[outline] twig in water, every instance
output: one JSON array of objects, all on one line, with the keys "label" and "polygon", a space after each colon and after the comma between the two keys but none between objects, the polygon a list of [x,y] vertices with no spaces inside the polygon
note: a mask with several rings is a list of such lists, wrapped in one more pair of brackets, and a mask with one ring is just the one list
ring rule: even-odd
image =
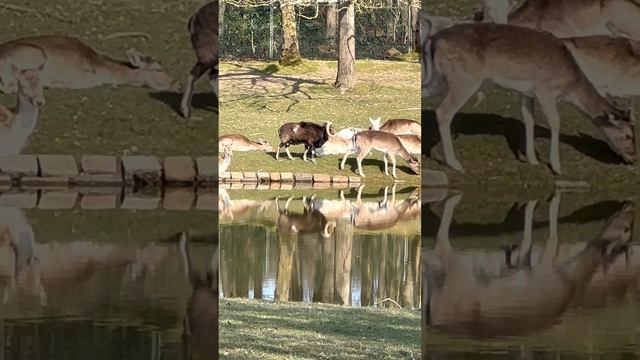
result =
[{"label": "twig in water", "polygon": [[402,306],[398,303],[392,299],[390,298],[386,298],[384,299],[379,301],[373,304],[376,305],[377,305],[387,301],[391,302],[398,306],[398,308],[402,308]]},{"label": "twig in water", "polygon": [[143,32],[116,32],[103,37],[102,38],[101,40],[107,40],[126,37],[143,37],[147,39],[151,39],[151,35],[148,34]]}]

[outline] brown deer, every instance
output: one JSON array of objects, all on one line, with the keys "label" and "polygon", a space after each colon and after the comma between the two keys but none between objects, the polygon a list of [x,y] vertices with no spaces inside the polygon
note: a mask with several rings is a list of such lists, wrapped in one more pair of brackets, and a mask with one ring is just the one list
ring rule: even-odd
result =
[{"label": "brown deer", "polygon": [[[78,38],[64,35],[44,35],[22,38],[10,41],[0,45],[0,54],[24,52],[25,48],[39,48],[47,57],[40,75],[43,86],[47,88],[80,89],[91,88],[106,85],[126,85],[150,88],[159,91],[181,91],[181,85],[169,75],[158,60],[140,53],[132,49],[126,52],[127,60],[117,60],[98,52]],[[8,71],[0,66],[2,81],[2,91],[6,93],[17,93],[17,73]],[[32,61],[26,56],[19,57],[13,56],[13,62],[19,64]]]},{"label": "brown deer", "polygon": [[421,135],[421,124],[413,120],[403,119],[393,119],[387,120],[384,124],[380,125],[381,119],[379,116],[378,118],[369,118],[370,125],[369,130],[376,130],[388,132],[397,135]]},{"label": "brown deer", "polygon": [[[459,194],[447,199],[436,239],[435,255],[441,264],[440,268],[427,264],[423,269],[428,286],[426,302],[424,306],[426,324],[433,328],[452,334],[484,337],[524,335],[550,327],[559,322],[561,316],[578,296],[586,289],[597,270],[620,254],[619,249],[631,241],[634,208],[631,203],[624,204],[618,212],[609,218],[598,236],[587,243],[583,250],[574,257],[562,262],[556,260],[558,244],[557,221],[561,195],[555,194],[549,206],[549,237],[538,263],[532,267],[527,265],[505,274],[480,281],[469,266],[463,262],[449,242],[449,229],[455,208],[461,198]],[[525,240],[531,237],[532,210],[525,213]],[[531,245],[530,239],[527,246]]]},{"label": "brown deer", "polygon": [[420,202],[418,196],[412,196],[398,203],[395,197],[396,185],[394,184],[391,190],[391,200],[388,199],[388,187],[384,187],[384,196],[382,200],[378,202],[363,202],[361,197],[364,185],[359,186],[356,200],[352,208],[352,224],[357,228],[369,230],[379,230],[392,228],[400,221],[406,212]]},{"label": "brown deer", "polygon": [[224,146],[223,149],[223,155],[218,157],[218,169],[219,173],[226,172],[229,166],[232,159],[232,152],[230,146]]},{"label": "brown deer", "polygon": [[604,135],[610,147],[627,163],[634,163],[636,156],[634,126],[631,112],[617,109],[595,89],[563,43],[552,34],[516,26],[500,24],[474,24],[451,27],[435,34],[423,49],[423,55],[426,61],[427,87],[430,94],[446,93],[436,111],[436,115],[444,149],[446,163],[452,168],[463,172],[462,166],[455,157],[451,135],[451,122],[454,116],[473,94],[477,92],[486,81],[491,81],[501,86],[519,92],[521,97],[521,109],[525,126],[527,159],[532,164],[538,164],[534,148],[534,133],[533,104],[536,99],[549,124],[551,132],[551,147],[550,162],[554,173],[561,173],[559,146],[560,117],[557,108],[557,101],[570,102],[588,116]]},{"label": "brown deer", "polygon": [[42,64],[38,69],[16,70],[18,74],[18,82],[17,105],[14,109],[9,109],[0,104],[0,156],[13,155],[19,154],[34,131],[37,123],[39,112],[39,108],[45,104],[42,84],[39,76],[42,69]]},{"label": "brown deer", "polygon": [[[396,155],[407,161],[408,165],[415,174],[420,174],[420,164],[418,158],[409,153],[397,136],[391,133],[382,131],[369,130],[355,134],[352,141],[352,152],[356,154],[356,158],[359,176],[365,177],[362,168],[362,160],[373,150],[379,151],[383,153],[384,167],[385,176],[389,174],[388,169],[388,161],[390,160],[392,164],[392,175],[394,179],[397,178],[396,167]],[[339,169],[343,170],[347,158],[351,152],[347,152],[344,156]]]},{"label": "brown deer", "polygon": [[249,139],[245,136],[240,134],[230,134],[221,136],[218,139],[219,150],[224,148],[226,146],[230,148],[231,152],[236,151],[242,152],[251,151],[257,151],[274,152],[274,147],[264,140],[260,139],[257,141],[253,141]]},{"label": "brown deer", "polygon": [[508,23],[513,25],[548,31],[560,38],[594,35],[609,35],[617,33],[624,33],[633,38],[640,40],[640,27],[637,22],[640,17],[640,5],[632,0],[565,0],[561,1],[551,0],[527,0],[508,15]]},{"label": "brown deer", "polygon": [[219,35],[218,33],[219,23],[218,0],[214,0],[207,3],[203,6],[189,19],[188,28],[191,38],[191,43],[197,57],[197,61],[191,70],[186,84],[186,88],[181,103],[181,112],[184,117],[188,118],[190,114],[190,108],[193,92],[193,87],[196,81],[208,71],[211,85],[215,96],[218,97],[218,43]]}]

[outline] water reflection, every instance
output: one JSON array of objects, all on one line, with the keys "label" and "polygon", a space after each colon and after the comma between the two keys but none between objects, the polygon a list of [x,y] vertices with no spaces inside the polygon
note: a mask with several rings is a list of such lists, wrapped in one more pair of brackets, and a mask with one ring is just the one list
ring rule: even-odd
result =
[{"label": "water reflection", "polygon": [[290,197],[280,198],[282,192],[220,190],[221,236],[220,293],[222,297],[238,297],[276,301],[293,301],[334,303],[356,307],[367,306],[417,308],[420,304],[418,260],[420,245],[420,194],[416,188],[386,188],[367,191],[363,185],[356,190],[337,192],[333,190],[294,194]]},{"label": "water reflection", "polygon": [[[0,359],[22,359],[43,358],[86,359],[89,353],[93,359],[211,359],[217,355],[217,280],[204,291],[196,274],[209,265],[209,279],[217,279],[216,262],[208,262],[218,237],[208,235],[210,228],[184,226],[189,218],[198,224],[212,215],[166,212],[148,212],[144,214],[122,211],[26,211],[15,208],[0,208]],[[164,235],[156,241],[140,241],[141,231],[125,227],[128,221],[163,224]],[[180,336],[184,331],[184,345],[190,343],[193,351],[187,352]],[[178,237],[174,234],[182,234],[182,242],[165,239]],[[183,265],[185,253],[194,253],[188,256],[188,266]],[[182,318],[198,319],[189,322],[181,326]],[[177,224],[171,228],[165,223],[172,220]],[[76,227],[79,218],[85,227]],[[184,277],[187,269],[193,276]],[[215,342],[208,340],[215,334]],[[216,332],[209,331],[214,324]]]},{"label": "water reflection", "polygon": [[[637,326],[639,303],[640,258],[632,240],[635,209],[632,201],[603,201],[577,207],[580,195],[557,192],[544,207],[541,199],[519,202],[509,208],[501,222],[468,220],[475,214],[466,207],[456,216],[457,209],[465,202],[459,193],[425,206],[425,232],[427,236],[422,252],[423,292],[423,355],[425,359],[455,358],[502,358],[507,359],[594,354],[604,351],[630,355],[638,350]],[[499,208],[485,203],[486,208],[476,208],[475,218],[497,217],[488,210]],[[561,198],[563,203],[571,212],[562,214]]]}]

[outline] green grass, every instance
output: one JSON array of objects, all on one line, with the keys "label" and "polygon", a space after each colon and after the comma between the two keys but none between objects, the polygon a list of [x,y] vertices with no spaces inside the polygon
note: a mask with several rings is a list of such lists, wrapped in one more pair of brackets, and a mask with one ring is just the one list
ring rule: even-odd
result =
[{"label": "green grass", "polygon": [[[408,118],[420,121],[420,91],[419,87],[420,67],[419,63],[388,61],[360,60],[356,64],[358,80],[356,88],[343,94],[332,87],[336,74],[336,61],[310,61],[306,60],[299,67],[283,68],[274,63],[256,62],[226,62],[220,68],[221,80],[220,84],[221,98],[220,135],[239,133],[255,140],[263,138],[275,147],[279,144],[278,129],[283,123],[310,120],[317,123],[332,121],[336,129],[350,126],[369,127],[368,117],[397,118]],[[258,153],[235,153],[229,171],[286,171],[316,173],[325,173],[333,175],[355,175],[355,158],[350,156],[344,171],[337,169],[341,157],[333,156],[318,158],[318,165],[303,162],[301,158],[303,148],[301,144],[290,148],[295,160],[291,162],[283,152],[280,162],[276,162],[272,154]],[[383,165],[381,154],[372,154],[362,162],[367,184],[392,184],[393,178],[382,173]],[[408,185],[418,185],[420,177],[412,173],[405,161],[398,157],[398,179]]]},{"label": "green grass", "polygon": [[[24,153],[67,153],[76,155],[91,153],[119,155],[126,154],[151,154],[161,156],[183,154],[191,156],[215,154],[216,116],[212,109],[214,98],[205,78],[197,84],[194,99],[195,104],[191,120],[187,122],[181,120],[176,111],[181,94],[169,94],[160,99],[154,98],[151,90],[136,88],[101,88],[81,90],[46,89],[47,103],[42,109],[37,128]],[[56,33],[63,33],[80,37],[97,50],[119,59],[125,59],[125,52],[129,47],[158,58],[169,72],[183,83],[195,61],[187,30],[187,20],[203,3],[198,0],[177,1],[173,0],[109,1],[82,1],[61,0],[28,2],[12,0],[5,3],[17,6],[16,10],[0,7],[3,20],[0,26],[0,41],[7,41],[17,37]],[[109,34],[130,31],[149,33],[150,38],[128,37],[104,40]],[[15,95],[2,95],[0,102],[8,107],[15,104]]]},{"label": "green grass", "polygon": [[334,305],[293,303],[270,303],[257,301],[234,299],[221,299],[220,310],[220,359],[266,359],[273,360],[298,359],[420,359],[420,313],[417,311],[365,308],[356,309]]}]

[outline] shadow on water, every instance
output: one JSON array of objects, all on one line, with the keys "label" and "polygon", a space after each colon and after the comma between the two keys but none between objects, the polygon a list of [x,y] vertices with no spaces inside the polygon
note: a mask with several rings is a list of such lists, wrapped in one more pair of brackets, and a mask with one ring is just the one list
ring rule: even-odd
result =
[{"label": "shadow on water", "polygon": [[418,259],[420,244],[420,202],[418,189],[412,188],[399,189],[395,187],[365,191],[365,186],[360,186],[355,194],[351,192],[328,190],[299,197],[251,199],[250,192],[220,189],[220,224],[221,250],[225,255],[220,264],[221,296],[225,298],[244,298],[283,302],[330,303],[360,307],[368,306],[416,309],[419,305],[419,283]]},{"label": "shadow on water", "polygon": [[[211,249],[217,248],[217,239],[210,236],[203,242],[201,229],[180,225],[181,242],[162,240],[175,237],[165,234],[156,241],[140,240],[140,232],[149,230],[132,227],[122,233],[114,229],[114,224],[124,224],[119,216],[132,217],[117,211],[99,212],[99,222],[83,211],[63,215],[44,210],[27,212],[17,208],[0,208],[0,350],[0,359],[44,358],[85,359],[89,353],[93,359],[169,359],[182,360],[213,359],[217,354],[217,286],[217,282],[205,280],[217,278],[217,253]],[[75,224],[75,216],[91,223],[92,227],[76,227],[74,232],[59,232],[59,228],[67,228]],[[193,254],[186,265],[183,257],[185,253]],[[204,279],[199,276],[208,267],[209,276]],[[184,332],[184,345],[175,335]],[[190,233],[195,233],[196,242],[192,243]],[[147,212],[147,217],[154,218],[153,212]],[[181,326],[181,319],[191,319]],[[194,275],[185,277],[185,270]]]},{"label": "shadow on water", "polygon": [[[495,135],[504,137],[515,158],[526,161],[525,152],[525,141],[524,126],[521,120],[509,118],[491,114],[480,114],[458,113],[452,123],[452,134],[455,138],[458,134],[471,135]],[[597,139],[587,134],[569,135],[560,133],[560,142],[569,145],[579,152],[598,161],[611,164],[622,164],[623,162],[609,147],[605,141]],[[422,148],[422,153],[430,156],[432,150],[440,141],[439,131],[434,111],[422,111],[422,118],[423,134],[428,135],[423,137]],[[534,133],[536,138],[550,139],[550,130],[536,124]]]},{"label": "shadow on water", "polygon": [[[547,200],[532,200],[503,206],[504,216],[487,215],[484,209],[473,206],[474,195],[455,194],[423,205],[423,242],[421,252],[423,331],[423,359],[458,358],[462,359],[483,358],[481,354],[492,354],[488,358],[513,359],[532,356],[552,357],[561,353],[572,356],[603,352],[630,354],[640,345],[637,335],[637,311],[640,305],[640,248],[633,244],[635,205],[631,200],[594,200],[588,204],[576,201],[580,195],[557,193]],[[608,333],[606,340],[597,334]],[[484,202],[483,207],[495,209]],[[502,221],[487,220],[502,217]],[[465,221],[455,221],[462,216]],[[469,214],[469,208],[477,209]]]}]

